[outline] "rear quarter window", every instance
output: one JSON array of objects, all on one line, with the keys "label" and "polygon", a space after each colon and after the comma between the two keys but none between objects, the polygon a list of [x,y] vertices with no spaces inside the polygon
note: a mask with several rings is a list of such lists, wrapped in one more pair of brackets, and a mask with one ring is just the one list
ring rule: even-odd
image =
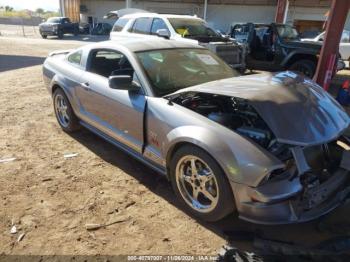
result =
[{"label": "rear quarter window", "polygon": [[146,17],[142,18],[137,18],[135,21],[131,30],[131,32],[135,33],[144,34],[150,34],[150,28],[152,20],[152,18],[149,18]]},{"label": "rear quarter window", "polygon": [[80,49],[79,51],[77,51],[69,55],[67,60],[68,60],[69,63],[77,65],[80,65],[81,62],[82,52]]},{"label": "rear quarter window", "polygon": [[122,31],[122,30],[126,24],[127,24],[130,19],[126,18],[119,18],[115,23],[112,30],[114,32],[118,32]]}]

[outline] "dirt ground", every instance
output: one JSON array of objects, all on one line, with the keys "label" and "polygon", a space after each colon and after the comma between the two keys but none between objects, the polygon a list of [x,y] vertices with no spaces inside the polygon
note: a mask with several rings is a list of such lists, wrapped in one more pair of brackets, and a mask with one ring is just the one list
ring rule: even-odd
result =
[{"label": "dirt ground", "polygon": [[[239,231],[262,232],[265,237],[278,238],[309,246],[313,243],[329,238],[329,234],[318,230],[319,221],[289,226],[258,226],[239,220],[234,214],[219,223],[207,224],[190,217],[179,206],[168,182],[140,163],[84,129],[71,136],[61,131],[54,116],[51,98],[42,82],[41,65],[45,56],[51,51],[58,49],[68,49],[87,43],[83,41],[67,40],[52,40],[0,37],[0,159],[16,158],[13,162],[0,163],[0,254],[62,255],[115,254],[185,254],[215,255],[222,245],[226,243],[225,238]],[[330,215],[330,219],[336,219],[338,223],[347,223],[349,206],[345,206]],[[122,222],[91,232],[85,229],[86,223],[107,223],[122,219]],[[78,153],[76,157],[64,158],[65,154]],[[10,234],[11,226],[16,225],[17,233]],[[22,233],[26,233],[21,241],[16,241]],[[242,246],[250,244],[243,241]]]},{"label": "dirt ground", "polygon": [[[195,221],[176,207],[174,196],[167,181],[132,158],[87,131],[82,131],[72,137],[61,131],[54,116],[51,98],[42,82],[41,65],[45,56],[52,50],[73,48],[85,43],[79,42],[17,38],[0,38],[0,159],[15,157],[16,161],[0,164],[0,253],[11,254],[202,254],[215,254],[217,249],[224,243],[223,239]],[[106,223],[125,218],[126,221],[89,233],[84,227],[86,223]],[[11,222],[17,226],[18,234],[10,234]],[[64,154],[79,153],[75,158],[65,159]],[[25,233],[23,241],[15,242],[21,233]]]}]

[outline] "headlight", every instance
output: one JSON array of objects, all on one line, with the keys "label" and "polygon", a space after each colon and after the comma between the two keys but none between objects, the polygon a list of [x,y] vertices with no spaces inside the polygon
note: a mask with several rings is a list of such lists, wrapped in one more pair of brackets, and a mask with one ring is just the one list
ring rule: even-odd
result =
[{"label": "headlight", "polygon": [[53,25],[53,29],[56,30],[58,29],[58,25]]}]

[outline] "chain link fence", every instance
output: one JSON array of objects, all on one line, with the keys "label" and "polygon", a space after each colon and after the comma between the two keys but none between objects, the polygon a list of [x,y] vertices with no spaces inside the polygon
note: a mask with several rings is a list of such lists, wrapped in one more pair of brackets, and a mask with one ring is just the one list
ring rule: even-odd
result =
[{"label": "chain link fence", "polygon": [[42,19],[38,17],[27,18],[9,17],[11,18],[5,17],[0,17],[0,36],[12,36],[33,37],[40,37],[38,26],[38,24],[42,22]]}]

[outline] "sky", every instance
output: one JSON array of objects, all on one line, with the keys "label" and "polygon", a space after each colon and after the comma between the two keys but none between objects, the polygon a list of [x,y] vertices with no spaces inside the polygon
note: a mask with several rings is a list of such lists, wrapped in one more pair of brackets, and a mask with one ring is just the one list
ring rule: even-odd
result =
[{"label": "sky", "polygon": [[26,9],[33,10],[33,11],[37,9],[38,8],[42,8],[45,10],[53,11],[57,11],[59,8],[59,0],[0,0],[0,6],[10,6],[17,10]]}]

